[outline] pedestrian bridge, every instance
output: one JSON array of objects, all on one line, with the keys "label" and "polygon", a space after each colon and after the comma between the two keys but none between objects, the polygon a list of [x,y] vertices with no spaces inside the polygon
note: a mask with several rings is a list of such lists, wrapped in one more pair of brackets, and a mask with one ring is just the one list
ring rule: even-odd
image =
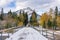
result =
[{"label": "pedestrian bridge", "polygon": [[49,40],[42,35],[36,30],[30,27],[25,27],[16,32],[8,38],[4,40]]}]

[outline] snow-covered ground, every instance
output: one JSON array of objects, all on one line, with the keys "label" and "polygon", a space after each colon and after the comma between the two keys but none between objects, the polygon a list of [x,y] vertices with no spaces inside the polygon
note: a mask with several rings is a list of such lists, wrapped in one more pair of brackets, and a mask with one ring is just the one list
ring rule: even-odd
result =
[{"label": "snow-covered ground", "polygon": [[34,29],[30,27],[26,27],[24,28],[23,28],[18,31],[11,36],[10,37],[10,38],[5,39],[7,40],[49,40],[43,36],[37,31]]}]

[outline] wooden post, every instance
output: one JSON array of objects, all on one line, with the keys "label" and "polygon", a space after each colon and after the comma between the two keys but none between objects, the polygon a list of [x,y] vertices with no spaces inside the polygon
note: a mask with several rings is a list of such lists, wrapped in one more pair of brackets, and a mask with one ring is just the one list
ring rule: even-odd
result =
[{"label": "wooden post", "polygon": [[1,40],[2,40],[2,32],[0,32],[1,34]]},{"label": "wooden post", "polygon": [[[53,40],[55,40],[55,35],[53,30]],[[54,30],[55,30],[54,26],[53,29]]]},{"label": "wooden post", "polygon": [[53,40],[55,40],[54,31],[53,33]]},{"label": "wooden post", "polygon": [[46,39],[47,37],[47,28],[48,30],[47,22],[45,22],[46,30]]},{"label": "wooden post", "polygon": [[8,39],[9,37],[9,32],[8,34]]},{"label": "wooden post", "polygon": [[42,28],[42,36],[43,34],[43,26]]},{"label": "wooden post", "polygon": [[47,28],[46,30],[46,39],[47,37]]}]

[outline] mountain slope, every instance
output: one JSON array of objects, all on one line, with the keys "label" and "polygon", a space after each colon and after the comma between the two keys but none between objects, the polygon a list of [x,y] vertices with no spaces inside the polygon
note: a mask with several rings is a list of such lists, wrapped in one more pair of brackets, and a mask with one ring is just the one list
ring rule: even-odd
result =
[{"label": "mountain slope", "polygon": [[[16,11],[16,12],[19,16],[20,11],[22,12],[24,12],[22,11],[27,12],[28,16],[28,19],[29,21],[32,14],[33,10],[29,7],[19,10]],[[40,19],[40,15],[38,13],[37,15],[37,19],[39,20]]]}]

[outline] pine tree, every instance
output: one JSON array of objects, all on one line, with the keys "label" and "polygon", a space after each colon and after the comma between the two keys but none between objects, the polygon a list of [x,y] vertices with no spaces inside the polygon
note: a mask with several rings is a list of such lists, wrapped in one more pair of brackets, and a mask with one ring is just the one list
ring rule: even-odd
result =
[{"label": "pine tree", "polygon": [[12,14],[12,18],[17,19],[17,15],[14,11]]},{"label": "pine tree", "polygon": [[52,27],[52,23],[49,18],[47,23],[48,27]]},{"label": "pine tree", "polygon": [[44,20],[43,27],[46,28],[45,22]]},{"label": "pine tree", "polygon": [[24,18],[24,25],[26,26],[28,22],[28,16],[26,12],[24,15],[25,20]]},{"label": "pine tree", "polygon": [[59,15],[58,14],[58,7],[56,5],[55,12],[55,16]]},{"label": "pine tree", "polygon": [[0,19],[3,20],[4,12],[3,14],[3,9],[2,7],[1,12]]},{"label": "pine tree", "polygon": [[11,9],[8,13],[8,17],[12,18],[12,14]]},{"label": "pine tree", "polygon": [[56,5],[55,12],[55,17],[53,21],[53,28],[56,29],[57,25],[56,18],[57,20],[58,12],[58,7]]},{"label": "pine tree", "polygon": [[19,20],[18,24],[21,25],[19,24],[24,25],[24,19],[25,21],[24,12],[21,12],[21,9],[18,17],[18,22]]},{"label": "pine tree", "polygon": [[34,26],[37,25],[37,15],[35,11],[33,11],[32,16],[30,18],[30,24]]}]

